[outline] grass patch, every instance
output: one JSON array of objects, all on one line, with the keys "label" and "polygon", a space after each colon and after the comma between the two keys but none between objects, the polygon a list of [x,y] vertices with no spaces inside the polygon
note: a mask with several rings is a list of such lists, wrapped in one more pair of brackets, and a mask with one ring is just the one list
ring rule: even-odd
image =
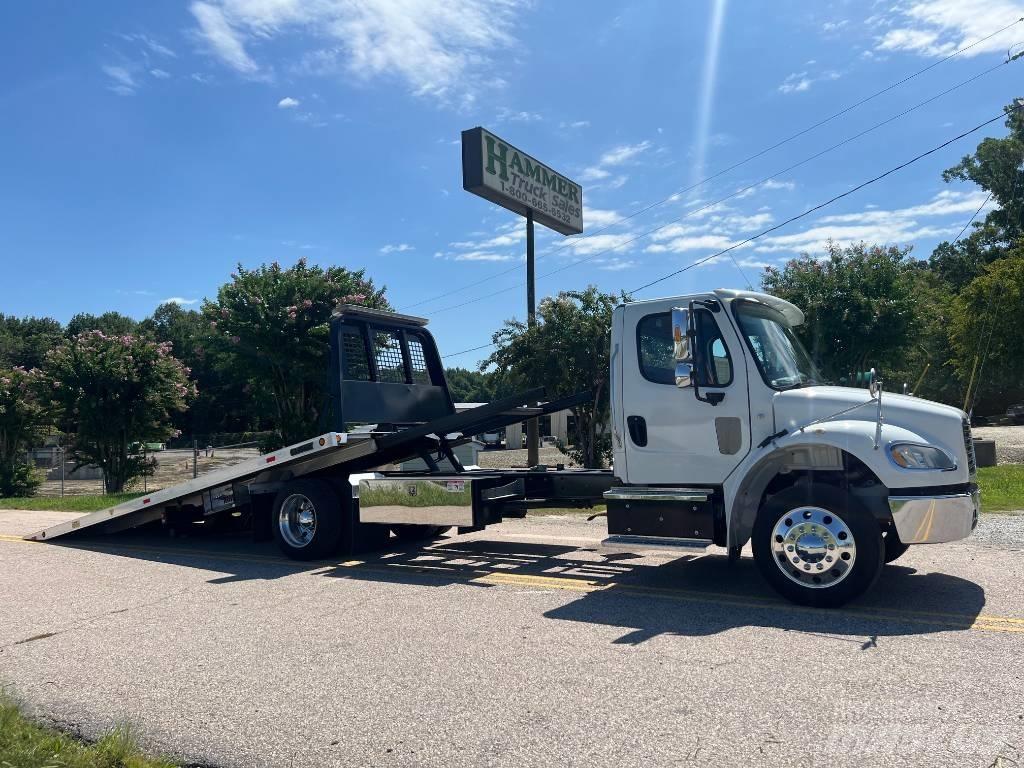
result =
[{"label": "grass patch", "polygon": [[18,768],[173,768],[174,763],[148,758],[141,754],[129,728],[117,727],[94,744],[87,744],[61,732],[35,724],[24,717],[14,703],[7,697],[0,694],[0,766]]},{"label": "grass patch", "polygon": [[12,509],[81,512],[92,512],[101,510],[144,495],[140,493],[122,493],[106,495],[72,495],[61,497],[49,497],[45,496],[0,498],[0,509]]},{"label": "grass patch", "polygon": [[983,512],[1002,512],[1014,510],[1024,510],[1024,465],[1018,464],[1004,464],[993,467],[982,467],[978,469],[978,482],[981,492]]}]

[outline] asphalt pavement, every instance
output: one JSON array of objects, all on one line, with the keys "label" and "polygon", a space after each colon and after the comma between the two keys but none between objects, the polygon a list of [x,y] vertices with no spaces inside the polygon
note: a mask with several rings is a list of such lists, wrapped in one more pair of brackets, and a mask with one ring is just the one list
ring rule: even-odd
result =
[{"label": "asphalt pavement", "polygon": [[50,544],[24,543],[17,536],[62,518],[48,513],[0,513],[0,683],[10,687],[34,714],[91,739],[119,722],[134,725],[146,749],[203,766],[640,766],[711,765],[847,766],[1012,766],[1024,763],[1024,598],[1024,517],[984,518],[974,538],[953,544],[915,547],[885,571],[871,595],[839,611],[805,609],[782,602],[763,584],[749,555],[731,567],[720,551],[674,560],[603,556],[595,551],[604,523],[574,516],[517,519],[472,536],[448,537],[429,546],[396,548],[362,560],[298,564],[240,536],[172,539],[134,533]]}]

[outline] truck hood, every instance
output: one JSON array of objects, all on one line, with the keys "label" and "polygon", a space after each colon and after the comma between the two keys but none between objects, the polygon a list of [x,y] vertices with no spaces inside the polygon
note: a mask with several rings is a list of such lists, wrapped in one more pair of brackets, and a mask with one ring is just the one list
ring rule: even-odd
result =
[{"label": "truck hood", "polygon": [[[864,405],[836,418],[837,420],[875,422],[877,411],[876,403],[866,389],[826,386],[811,386],[779,392],[772,398],[776,430],[786,429],[791,432],[813,421],[824,419],[858,404]],[[960,409],[920,398],[882,392],[882,418],[885,425],[899,427],[917,435],[924,442],[941,447],[953,455],[962,466],[967,457],[964,442],[963,421],[966,415]]]}]

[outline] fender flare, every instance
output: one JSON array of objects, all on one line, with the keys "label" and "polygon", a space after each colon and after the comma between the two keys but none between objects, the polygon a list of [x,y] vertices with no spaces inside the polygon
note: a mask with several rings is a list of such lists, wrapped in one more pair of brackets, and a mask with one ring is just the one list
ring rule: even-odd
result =
[{"label": "fender flare", "polygon": [[749,540],[764,492],[773,479],[787,467],[792,470],[844,471],[846,467],[845,455],[851,456],[870,469],[887,495],[888,490],[876,471],[878,451],[883,450],[882,446],[893,440],[925,440],[921,436],[901,427],[883,424],[881,441],[877,451],[874,446],[875,423],[866,421],[850,420],[818,423],[802,431],[798,430],[777,439],[759,453],[750,455],[748,468],[744,472],[732,500],[727,536],[728,548],[737,550]]}]

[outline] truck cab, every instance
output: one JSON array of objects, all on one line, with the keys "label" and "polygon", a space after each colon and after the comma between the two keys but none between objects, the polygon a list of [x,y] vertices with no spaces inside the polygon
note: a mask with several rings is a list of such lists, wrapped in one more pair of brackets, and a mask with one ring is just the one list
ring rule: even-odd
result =
[{"label": "truck cab", "polygon": [[909,545],[952,541],[968,536],[976,524],[979,504],[972,439],[966,414],[956,408],[916,398],[886,393],[873,381],[869,390],[828,386],[792,330],[805,320],[799,308],[776,297],[750,291],[716,290],[708,293],[624,304],[614,310],[610,357],[613,456],[615,475],[622,484],[607,491],[609,546],[628,550],[704,548],[710,543],[726,547],[734,559],[749,541],[762,574],[782,595],[808,605],[838,605],[865,591],[877,578],[883,564],[901,555]]}]

